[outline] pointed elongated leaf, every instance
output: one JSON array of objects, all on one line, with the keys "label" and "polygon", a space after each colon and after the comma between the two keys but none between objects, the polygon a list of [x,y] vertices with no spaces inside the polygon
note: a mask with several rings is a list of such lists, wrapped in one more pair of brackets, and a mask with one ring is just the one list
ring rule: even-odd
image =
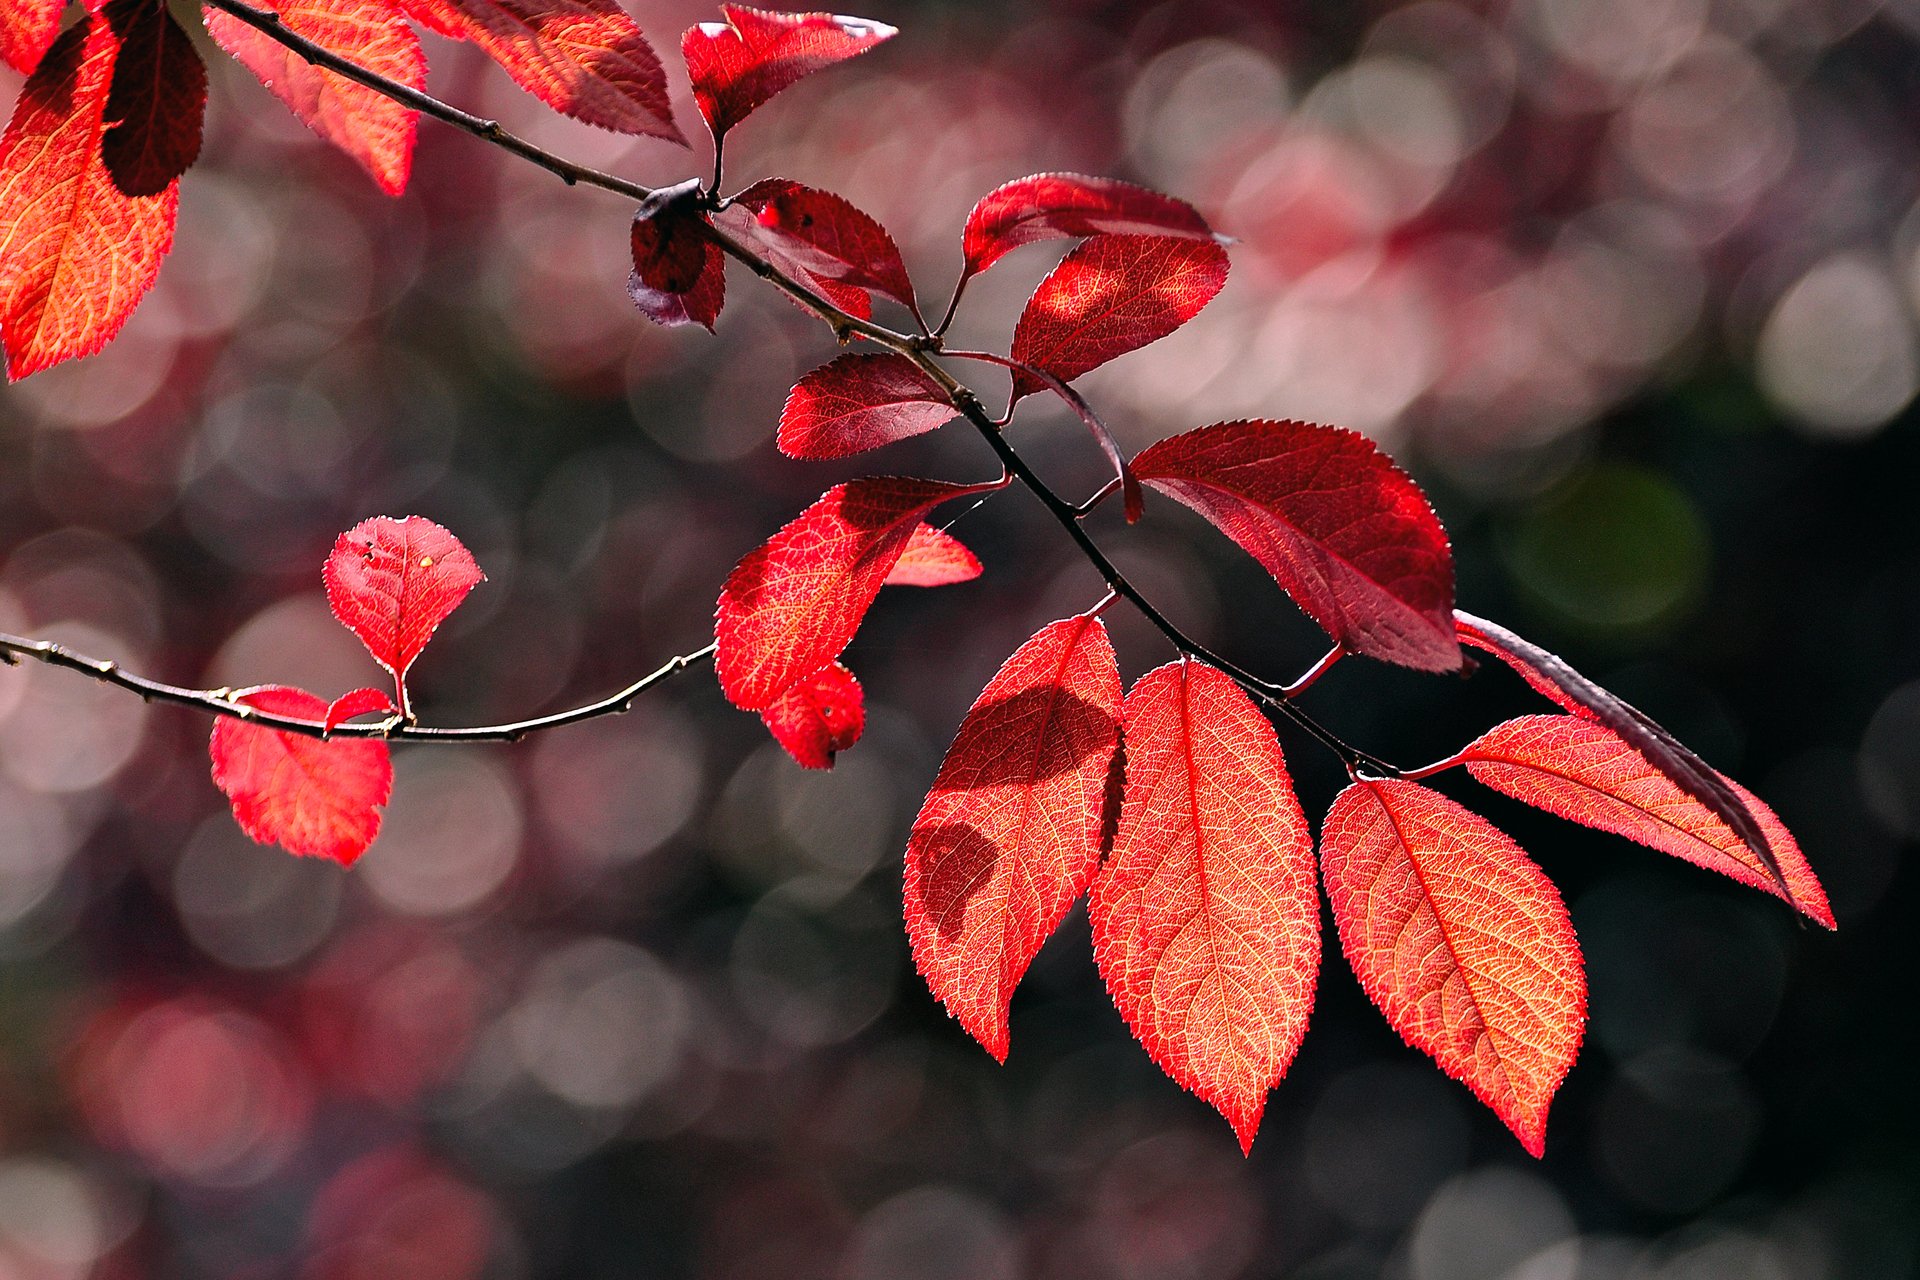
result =
[{"label": "pointed elongated leaf", "polygon": [[192,163],[200,151],[207,86],[205,66],[191,41],[163,4],[153,0],[116,0],[102,11],[122,40],[105,109],[102,157],[117,188],[128,197],[154,196],[164,192]]},{"label": "pointed elongated leaf", "polygon": [[1321,862],[1343,949],[1367,993],[1397,1031],[1492,1108],[1535,1157],[1543,1153],[1549,1104],[1577,1054],[1585,1025],[1586,989],[1582,960],[1566,909],[1552,884],[1509,837],[1436,791],[1405,781],[1368,781],[1351,785],[1337,798],[1323,828]]},{"label": "pointed elongated leaf", "polygon": [[1108,777],[1119,741],[1121,686],[1112,648],[1099,619],[1083,615],[1047,625],[1008,659],[968,711],[912,829],[906,854],[905,916],[916,965],[935,995],[988,1052],[1003,1062],[1008,1049],[1008,1012],[1011,995],[1041,947],[1098,871]]},{"label": "pointed elongated leaf", "polygon": [[733,222],[756,241],[778,251],[814,280],[878,292],[913,309],[916,302],[904,262],[893,239],[879,223],[838,195],[777,177],[758,182],[734,198],[734,207],[752,216]]},{"label": "pointed elongated leaf", "polygon": [[862,688],[851,672],[837,662],[793,686],[760,713],[770,733],[797,763],[808,769],[831,769],[837,752],[853,747],[864,730],[864,698]]},{"label": "pointed elongated leaf", "polygon": [[476,43],[519,85],[552,108],[581,121],[619,133],[648,135],[683,144],[686,140],[672,121],[663,67],[631,16],[614,0],[402,0],[406,11],[435,32]]},{"label": "pointed elongated leaf", "polygon": [[1113,850],[1094,885],[1090,908],[1097,963],[1118,1008],[1153,1059],[1177,1081],[1222,1112],[1247,1151],[1255,1137],[1268,1093],[1286,1071],[1306,1031],[1321,954],[1312,842],[1272,727],[1232,679],[1199,662],[1175,662],[1143,676],[1126,698],[1125,713],[1126,784]]},{"label": "pointed elongated leaf", "polygon": [[1211,425],[1158,442],[1134,458],[1134,474],[1142,481],[1200,512],[1262,564],[1309,615],[1348,650],[1425,670],[1458,670],[1462,660],[1452,618],[1454,575],[1447,535],[1417,485],[1366,437],[1344,429],[1297,422],[1250,420]]},{"label": "pointed elongated leaf", "polygon": [[330,730],[362,715],[378,712],[390,716],[397,712],[388,693],[380,689],[367,687],[354,690],[335,699],[328,705],[323,723]]},{"label": "pointed elongated leaf", "polygon": [[106,103],[121,41],[106,17],[90,13],[58,37],[24,87],[0,144],[0,338],[4,339],[10,378],[23,378],[64,360],[94,354],[118,332],[153,282],[172,242],[177,212],[177,184],[149,197],[128,197],[116,187],[101,155]]},{"label": "pointed elongated leaf", "polygon": [[1731,780],[1725,780],[1759,822],[1793,892],[1784,893],[1754,852],[1717,814],[1659,770],[1612,729],[1584,717],[1547,715],[1516,718],[1495,727],[1460,753],[1474,778],[1519,800],[1567,819],[1631,839],[1789,900],[1811,918],[1831,929],[1834,921],[1823,890],[1792,835],[1767,806]]},{"label": "pointed elongated leaf", "polygon": [[[1014,360],[1036,366],[1066,383],[1118,356],[1163,338],[1197,315],[1225,284],[1229,267],[1225,249],[1211,241],[1152,236],[1104,235],[1087,240],[1071,252],[1034,292],[1016,326],[1011,355]],[[1043,389],[1043,382],[1016,370],[1013,382],[1015,400]]]},{"label": "pointed elongated leaf", "polygon": [[936,429],[957,415],[941,388],[907,357],[890,353],[846,354],[808,373],[792,389],[782,414],[776,442],[783,453],[795,458],[824,459],[846,456]]},{"label": "pointed elongated leaf", "polygon": [[898,33],[895,28],[870,20],[823,13],[776,13],[728,4],[721,5],[726,23],[701,23],[684,32],[682,50],[693,84],[695,100],[716,140],[770,99],[806,75],[863,53]]},{"label": "pointed elongated leaf", "polygon": [[944,531],[923,523],[914,529],[905,549],[883,585],[894,586],[937,587],[969,581],[982,574],[982,565],[976,556],[956,538]]},{"label": "pointed elongated leaf", "polygon": [[697,323],[712,332],[725,302],[724,255],[698,224],[699,215],[689,205],[699,188],[695,179],[658,192],[635,212],[630,234],[633,267],[628,291],[643,315],[666,327]]},{"label": "pointed elongated leaf", "polygon": [[1216,239],[1206,221],[1186,202],[1123,181],[1068,173],[1042,173],[1011,181],[984,196],[970,212],[962,235],[966,277],[985,270],[1008,252],[1028,244],[1055,239],[1110,234],[1170,236],[1201,240]]},{"label": "pointed elongated leaf", "polygon": [[[387,744],[376,739],[322,741],[225,718],[216,721],[209,744],[215,784],[229,797],[236,821],[249,836],[260,843],[277,843],[294,854],[328,858],[350,866],[375,839],[393,782]],[[303,690],[281,686],[264,686],[235,693],[234,700],[268,713],[316,721],[322,721],[329,709],[322,699]]]},{"label": "pointed elongated leaf", "polygon": [[1734,787],[1656,721],[1571,667],[1563,659],[1496,623],[1456,610],[1455,617],[1459,639],[1493,654],[1517,671],[1535,690],[1574,714],[1611,728],[1655,768],[1725,822],[1749,848],[1791,905],[1800,906],[1762,822]]},{"label": "pointed elongated leaf", "polygon": [[[207,10],[207,28],[217,44],[243,64],[312,131],[360,164],[387,195],[400,195],[409,180],[419,114],[373,90],[311,64],[265,34],[221,11]],[[257,7],[271,9],[291,31],[405,86],[424,91],[428,65],[416,34],[392,0],[257,0]]]},{"label": "pointed elongated leaf", "polygon": [[363,521],[339,536],[322,572],[328,600],[335,617],[360,638],[376,661],[395,675],[401,712],[407,713],[406,674],[439,625],[484,577],[471,554],[449,530],[420,516],[400,518],[376,517]]},{"label": "pointed elongated leaf", "polygon": [[726,696],[742,710],[761,711],[792,686],[833,662],[850,642],[866,613],[924,515],[943,502],[994,487],[879,476],[836,486],[739,563],[725,583],[718,605],[716,671]]},{"label": "pointed elongated leaf", "polygon": [[58,33],[65,0],[9,0],[0,6],[0,59],[22,74],[32,75]]}]

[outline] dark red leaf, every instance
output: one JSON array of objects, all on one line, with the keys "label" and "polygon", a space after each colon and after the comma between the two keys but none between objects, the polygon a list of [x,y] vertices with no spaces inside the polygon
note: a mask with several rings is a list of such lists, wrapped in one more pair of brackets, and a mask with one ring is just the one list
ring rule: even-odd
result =
[{"label": "dark red leaf", "polygon": [[1045,240],[1109,234],[1172,236],[1203,240],[1216,239],[1208,224],[1189,204],[1154,191],[1117,180],[1066,173],[1042,173],[1008,182],[982,198],[969,214],[963,234],[966,277],[985,270],[1011,250]]},{"label": "dark red leaf", "polygon": [[724,303],[724,255],[699,224],[700,215],[691,208],[691,197],[699,192],[696,179],[659,191],[636,211],[630,233],[633,268],[629,282],[629,293],[642,314],[667,328],[692,323],[713,330]]},{"label": "dark red leaf", "polygon": [[[1163,338],[1197,315],[1225,284],[1229,267],[1225,249],[1211,241],[1149,236],[1102,235],[1089,239],[1071,252],[1034,292],[1016,326],[1011,357],[1068,382],[1118,356]],[[1042,389],[1044,383],[1018,370],[1013,379],[1014,400]]]},{"label": "dark red leaf", "polygon": [[335,699],[327,708],[323,723],[327,729],[331,730],[359,716],[375,712],[380,712],[390,716],[397,712],[388,693],[380,689],[367,687],[354,690]]},{"label": "dark red leaf", "polygon": [[1828,929],[1835,924],[1823,890],[1791,834],[1766,805],[1729,779],[1723,779],[1757,819],[1792,891],[1790,895],[1777,884],[1752,849],[1713,811],[1650,764],[1646,757],[1608,727],[1580,716],[1531,716],[1504,722],[1468,746],[1459,756],[1476,779],[1519,800],[1576,822],[1626,837],[1782,897]]},{"label": "dark red leaf", "polygon": [[1577,1054],[1585,1025],[1586,987],[1581,956],[1566,909],[1553,885],[1506,835],[1441,794],[1413,783],[1367,781],[1348,787],[1336,801],[1322,828],[1321,862],[1344,952],[1369,996],[1401,1035],[1483,1099],[1536,1157],[1543,1153],[1548,1107]]},{"label": "dark red leaf", "polygon": [[908,273],[895,242],[879,223],[838,195],[782,179],[766,179],[735,196],[732,207],[750,215],[727,222],[761,244],[777,251],[814,280],[876,291],[912,309],[916,304]]},{"label": "dark red leaf", "polygon": [[1306,1031],[1321,953],[1312,840],[1272,727],[1233,680],[1200,662],[1177,661],[1141,677],[1125,704],[1125,788],[1113,850],[1094,885],[1090,906],[1097,963],[1117,1006],[1148,1052],[1174,1079],[1220,1110],[1233,1127],[1244,1151],[1251,1147],[1269,1091],[1285,1073]]},{"label": "dark red leaf", "polygon": [[907,357],[892,352],[844,355],[808,373],[791,389],[777,433],[780,451],[794,458],[823,459],[846,456],[936,429],[957,414],[940,387]]},{"label": "dark red leaf", "polygon": [[1291,597],[1335,639],[1351,651],[1425,670],[1457,671],[1462,660],[1453,625],[1454,572],[1446,533],[1416,484],[1367,438],[1349,430],[1290,421],[1249,420],[1206,426],[1156,443],[1134,458],[1134,471],[1140,481],[1193,507],[1261,563]]},{"label": "dark red leaf", "polygon": [[837,661],[793,686],[760,713],[771,734],[796,762],[808,769],[831,769],[837,752],[853,747],[864,729],[864,694],[855,676]]},{"label": "dark red leaf", "polygon": [[333,615],[359,637],[377,662],[395,675],[400,714],[409,714],[405,681],[408,670],[440,624],[484,577],[469,551],[445,528],[421,516],[401,518],[377,517],[362,522],[339,536],[322,572]]},{"label": "dark red leaf", "polygon": [[[226,718],[217,719],[209,742],[214,783],[229,797],[236,821],[254,841],[278,844],[294,854],[329,858],[350,866],[374,840],[391,791],[392,771],[387,745],[376,739],[323,741]],[[327,715],[327,703],[309,692],[282,686],[264,686],[236,693],[232,700],[272,714],[320,722]]]},{"label": "dark red leaf", "polygon": [[106,125],[101,152],[108,171],[121,193],[133,197],[160,195],[189,167],[199,153],[207,89],[205,66],[191,41],[160,0],[115,0],[102,11],[123,42],[114,70],[104,116]]},{"label": "dark red leaf", "polygon": [[914,529],[905,549],[883,585],[894,586],[937,587],[968,581],[980,576],[983,567],[977,557],[957,539],[945,532],[923,523]]},{"label": "dark red leaf", "polygon": [[698,24],[683,34],[682,47],[698,105],[716,141],[765,102],[800,79],[816,71],[862,53],[896,34],[896,28],[868,20],[824,13],[774,13],[728,4],[720,6],[727,22]]},{"label": "dark red leaf", "polygon": [[58,34],[61,15],[65,8],[65,0],[7,0],[0,7],[0,59],[23,74],[31,76]]},{"label": "dark red leaf", "polygon": [[906,854],[904,913],[917,967],[936,996],[988,1052],[1003,1062],[1008,1049],[1008,1001],[1036,954],[1099,869],[1107,782],[1119,740],[1121,686],[1111,645],[1097,617],[1080,616],[1047,625],[1009,658],[968,711],[912,829]]},{"label": "dark red leaf", "polygon": [[940,503],[995,487],[895,477],[861,479],[834,488],[739,563],[726,582],[718,604],[716,670],[725,695],[742,710],[761,711],[791,687],[833,662],[848,644],[924,515]]}]

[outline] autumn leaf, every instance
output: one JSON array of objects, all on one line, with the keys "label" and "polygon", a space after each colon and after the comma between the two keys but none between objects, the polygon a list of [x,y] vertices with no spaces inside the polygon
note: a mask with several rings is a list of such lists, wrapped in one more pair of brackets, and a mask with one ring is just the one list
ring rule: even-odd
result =
[{"label": "autumn leaf", "polygon": [[696,179],[658,191],[636,211],[629,231],[633,266],[628,292],[641,312],[654,322],[669,327],[697,323],[712,332],[726,299],[723,252],[698,225],[699,214],[690,207],[700,188]]},{"label": "autumn leaf", "polygon": [[835,662],[792,687],[761,712],[762,721],[779,744],[802,768],[831,769],[837,752],[853,747],[864,730],[864,699],[861,685],[849,670]]},{"label": "autumn leaf", "polygon": [[916,965],[935,995],[987,1051],[1003,1062],[1008,1051],[1008,1001],[1036,954],[1099,869],[1107,780],[1119,742],[1121,687],[1112,647],[1098,618],[1082,615],[1047,625],[1008,659],[968,711],[911,831],[906,854],[905,917]]},{"label": "autumn leaf", "polygon": [[[323,741],[222,717],[216,723],[209,742],[214,783],[229,797],[236,822],[257,843],[276,843],[297,855],[329,858],[350,866],[375,839],[392,786],[392,771],[387,744],[371,739]],[[271,714],[314,721],[322,721],[329,711],[325,701],[303,690],[281,686],[263,686],[235,693],[231,700]]]},{"label": "autumn leaf", "polygon": [[327,707],[323,721],[324,727],[330,731],[359,716],[377,712],[389,715],[397,714],[390,695],[382,689],[367,687],[351,691],[333,700]]},{"label": "autumn leaf", "polygon": [[891,236],[878,222],[838,195],[777,177],[756,183],[734,198],[731,207],[752,215],[729,223],[815,281],[877,292],[917,311],[912,285],[900,253]]},{"label": "autumn leaf", "polygon": [[765,102],[807,75],[860,54],[897,34],[896,29],[878,22],[827,13],[774,13],[723,3],[724,23],[701,23],[686,31],[681,44],[698,106],[716,142]]},{"label": "autumn leaf", "polygon": [[850,641],[924,515],[939,503],[996,487],[879,476],[836,486],[739,563],[725,583],[718,605],[716,670],[726,697],[743,710],[762,711],[789,688],[834,661]]},{"label": "autumn leaf", "polygon": [[23,378],[60,362],[95,353],[115,336],[150,287],[172,242],[177,212],[177,183],[150,197],[129,197],[117,188],[102,157],[105,111],[121,41],[109,19],[89,13],[56,40],[25,85],[0,144],[0,326],[11,379]]},{"label": "autumn leaf", "polygon": [[825,459],[850,455],[936,429],[957,415],[941,388],[909,358],[891,352],[844,355],[805,375],[791,390],[780,420],[777,442],[782,452],[794,458]]},{"label": "autumn leaf", "polygon": [[153,0],[115,0],[102,11],[122,41],[104,111],[103,160],[117,188],[127,197],[160,195],[190,166],[200,151],[207,86],[205,66],[189,38],[164,5]]},{"label": "autumn leaf", "polygon": [[[1225,250],[1212,241],[1151,236],[1103,235],[1089,239],[1072,251],[1035,291],[1017,323],[1010,356],[1013,360],[1037,367],[1066,383],[1114,358],[1163,338],[1197,315],[1225,284],[1229,265]],[[1013,382],[1014,400],[1043,389],[1043,382],[1017,370]]]},{"label": "autumn leaf", "polygon": [[904,550],[883,585],[891,586],[937,587],[969,581],[982,574],[982,565],[972,551],[950,534],[924,523],[915,527]]},{"label": "autumn leaf", "polygon": [[1462,661],[1453,623],[1454,572],[1447,535],[1417,485],[1366,437],[1348,430],[1293,421],[1250,420],[1215,424],[1163,440],[1140,453],[1132,463],[1138,480],[1194,508],[1262,564],[1289,595],[1335,639],[1351,651],[1425,670],[1457,671]]},{"label": "autumn leaf", "polygon": [[1752,849],[1717,814],[1655,767],[1641,753],[1608,727],[1582,717],[1545,715],[1516,718],[1494,728],[1459,753],[1474,778],[1521,801],[1576,822],[1625,837],[1779,896],[1830,929],[1836,926],[1823,890],[1792,835],[1767,806],[1731,780],[1724,780],[1760,823],[1792,893],[1784,891]]},{"label": "autumn leaf", "polygon": [[1025,245],[1053,239],[1112,234],[1170,236],[1201,240],[1216,239],[1206,221],[1186,202],[1125,182],[1070,173],[1042,173],[1008,182],[982,198],[969,213],[963,233],[964,277],[986,270],[1007,253]]},{"label": "autumn leaf", "polygon": [[[206,26],[215,41],[264,83],[309,129],[360,164],[387,195],[400,195],[409,180],[417,127],[418,113],[367,87],[313,65],[272,38],[226,13],[209,9]],[[428,65],[416,35],[392,0],[254,0],[257,6],[276,12],[288,30],[410,89],[425,90]]]},{"label": "autumn leaf", "polygon": [[65,0],[9,0],[0,6],[0,59],[24,75],[31,75],[36,69],[58,33]]},{"label": "autumn leaf", "polygon": [[399,714],[410,717],[406,685],[406,673],[432,637],[436,628],[484,577],[470,553],[449,531],[422,516],[400,518],[378,517],[366,520],[340,535],[324,567],[323,578],[332,614],[360,638],[376,661],[394,675]]},{"label": "autumn leaf", "polygon": [[1201,662],[1177,661],[1141,677],[1125,701],[1125,788],[1113,850],[1092,889],[1091,914],[1097,963],[1118,1008],[1156,1063],[1226,1117],[1246,1152],[1256,1135],[1268,1092],[1285,1073],[1306,1031],[1321,954],[1312,842],[1272,726],[1231,679]]},{"label": "autumn leaf", "polygon": [[1577,1053],[1585,1029],[1586,989],[1581,957],[1565,906],[1550,881],[1509,838],[1452,800],[1416,783],[1397,781],[1359,781],[1342,792],[1325,819],[1320,859],[1344,952],[1370,998],[1409,1044],[1426,1053],[1494,1110],[1533,1156],[1543,1154],[1549,1105]]}]

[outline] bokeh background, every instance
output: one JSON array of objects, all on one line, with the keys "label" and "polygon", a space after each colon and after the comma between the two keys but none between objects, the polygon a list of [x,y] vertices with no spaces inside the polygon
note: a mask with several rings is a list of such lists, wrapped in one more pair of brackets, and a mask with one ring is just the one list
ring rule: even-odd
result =
[{"label": "bokeh background", "polygon": [[[932,4],[876,2],[898,40],[784,95],[734,135],[735,182],[777,173],[841,191],[889,226],[935,307],[958,269],[958,225],[975,197],[1008,178],[1051,168],[1130,177],[1187,197],[1238,241],[1228,290],[1184,332],[1083,380],[1130,448],[1204,422],[1253,415],[1337,421],[1373,433],[1424,480],[1454,535],[1464,606],[1508,621],[1651,711],[1782,812],[1830,890],[1841,930],[1799,929],[1779,902],[1633,845],[1557,823],[1449,775],[1441,783],[1520,839],[1564,889],[1590,965],[1592,1024],[1536,1164],[1468,1094],[1395,1039],[1329,944],[1312,1031],[1245,1161],[1223,1122],[1152,1067],[1102,992],[1076,910],[1014,1001],[1012,1059],[998,1068],[943,1015],[912,971],[899,919],[899,857],[910,818],[966,705],[1020,639],[1097,595],[1089,573],[1030,499],[1011,490],[957,519],[988,573],[958,589],[890,592],[848,655],[872,701],[868,737],[827,776],[801,772],[696,672],[613,718],[504,749],[402,750],[384,834],[351,873],[248,843],[208,780],[205,720],[47,669],[0,670],[0,1276],[956,1280],[1394,1276],[1420,1280],[1874,1280],[1920,1266],[1914,841],[1920,837],[1920,419],[1920,4],[1857,0]],[[336,533],[369,514],[426,514],[458,532],[489,575],[415,670],[424,715],[443,724],[510,719],[594,697],[704,640],[729,565],[828,485],[870,467],[968,479],[991,473],[984,448],[957,429],[842,467],[781,460],[770,438],[786,386],[833,351],[819,327],[739,273],[718,336],[651,329],[624,298],[627,207],[425,123],[412,190],[391,201],[217,57],[210,133],[160,285],[107,353],[0,390],[0,628],[52,637],[179,684],[298,683],[327,696],[376,680],[370,659],[326,614],[318,568]],[[1291,675],[1318,654],[1317,635],[1225,541],[1164,501],[1133,531],[1103,511],[1097,533],[1183,625],[1259,671]],[[1387,758],[1417,763],[1536,703],[1503,669],[1453,681],[1348,662],[1310,695],[1314,712]],[[597,133],[544,112],[471,51],[429,37],[434,90],[576,157],[656,183],[706,171],[705,154]],[[1049,253],[1029,248],[976,283],[957,335],[999,349]],[[1072,420],[1030,401],[1018,439],[1069,492],[1099,483],[1099,458]],[[1281,730],[1308,810],[1322,812],[1341,779],[1313,744]],[[649,0],[636,13],[663,53],[706,7]],[[1112,612],[1129,677],[1170,656],[1149,630]],[[668,57],[681,124],[697,129],[677,58]]]}]

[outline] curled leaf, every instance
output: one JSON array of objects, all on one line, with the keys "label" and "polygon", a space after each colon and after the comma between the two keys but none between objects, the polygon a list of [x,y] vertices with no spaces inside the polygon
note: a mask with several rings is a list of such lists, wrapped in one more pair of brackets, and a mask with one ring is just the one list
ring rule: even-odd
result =
[{"label": "curled leaf", "polygon": [[838,752],[853,747],[864,730],[864,696],[859,682],[847,668],[836,662],[794,685],[760,713],[769,732],[798,764],[809,769],[830,769]]},{"label": "curled leaf", "polygon": [[644,316],[666,327],[697,323],[712,332],[725,302],[724,254],[699,225],[701,215],[691,207],[700,185],[695,179],[658,191],[636,211],[629,231],[633,266],[629,282],[629,293]]}]

